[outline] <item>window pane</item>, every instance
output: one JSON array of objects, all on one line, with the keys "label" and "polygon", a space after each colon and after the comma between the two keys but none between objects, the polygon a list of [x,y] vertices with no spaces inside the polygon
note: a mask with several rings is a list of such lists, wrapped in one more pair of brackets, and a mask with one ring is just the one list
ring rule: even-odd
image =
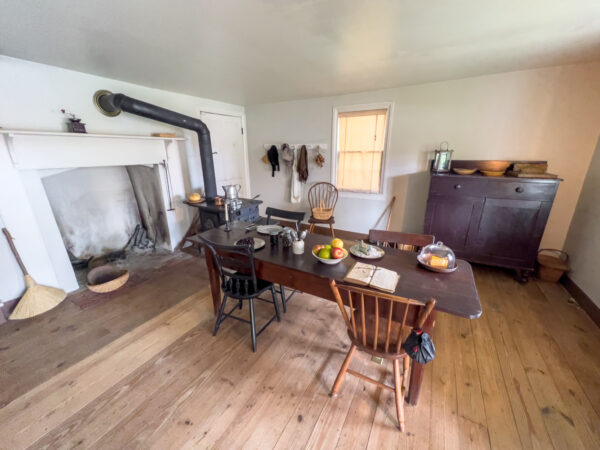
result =
[{"label": "window pane", "polygon": [[383,152],[375,151],[370,152],[343,152],[339,154],[339,162],[337,188],[342,190],[359,191],[374,193],[379,192],[380,185],[381,167]]},{"label": "window pane", "polygon": [[387,110],[371,110],[367,111],[346,112],[338,114],[338,170],[337,179],[338,189],[374,193],[379,192],[380,187],[383,153],[385,146],[385,134],[387,114]]}]

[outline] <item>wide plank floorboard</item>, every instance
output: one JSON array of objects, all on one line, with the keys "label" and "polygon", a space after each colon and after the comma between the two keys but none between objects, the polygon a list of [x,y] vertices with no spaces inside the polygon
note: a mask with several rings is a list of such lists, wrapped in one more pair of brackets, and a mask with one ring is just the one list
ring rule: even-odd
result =
[{"label": "wide plank floorboard", "polygon": [[[394,394],[347,374],[336,399],[327,396],[350,344],[335,304],[297,292],[280,323],[274,322],[258,339],[258,353],[252,353],[248,325],[226,320],[215,338],[212,334],[214,319],[205,267],[201,258],[183,255],[116,297],[82,309],[69,299],[53,310],[32,320],[0,325],[0,449],[40,448],[229,448],[484,449],[600,448],[600,331],[559,285],[534,281],[522,286],[507,271],[475,266],[476,279],[483,305],[483,316],[475,322],[439,313],[434,336],[438,356],[426,369],[418,407],[406,406],[406,434],[397,431]],[[350,367],[391,384],[391,363],[374,364],[368,356],[357,354]],[[272,313],[272,306],[258,302],[257,322],[266,321]]]}]

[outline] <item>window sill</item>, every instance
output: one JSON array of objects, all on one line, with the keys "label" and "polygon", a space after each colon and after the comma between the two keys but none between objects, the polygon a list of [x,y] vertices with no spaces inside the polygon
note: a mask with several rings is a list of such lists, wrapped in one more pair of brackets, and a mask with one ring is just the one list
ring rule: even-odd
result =
[{"label": "window sill", "polygon": [[362,199],[373,200],[384,200],[385,198],[384,193],[372,193],[360,192],[348,191],[338,190],[339,197],[350,198]]}]

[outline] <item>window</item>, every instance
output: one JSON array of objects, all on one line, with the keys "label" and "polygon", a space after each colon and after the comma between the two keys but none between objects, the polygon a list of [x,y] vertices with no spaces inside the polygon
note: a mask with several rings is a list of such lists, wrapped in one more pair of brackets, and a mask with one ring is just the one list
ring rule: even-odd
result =
[{"label": "window", "polygon": [[343,191],[372,194],[378,194],[382,192],[383,185],[382,181],[387,135],[387,124],[389,115],[390,105],[384,105],[384,107],[375,108],[357,107],[341,110],[336,110],[337,132],[337,147],[334,178],[338,190]]}]

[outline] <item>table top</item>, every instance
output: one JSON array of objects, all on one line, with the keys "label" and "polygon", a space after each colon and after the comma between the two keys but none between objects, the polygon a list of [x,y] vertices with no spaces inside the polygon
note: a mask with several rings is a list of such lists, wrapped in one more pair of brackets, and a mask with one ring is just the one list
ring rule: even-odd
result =
[{"label": "table top", "polygon": [[[425,302],[431,298],[436,298],[436,310],[471,319],[479,317],[482,311],[471,266],[465,260],[457,260],[458,269],[454,273],[445,274],[433,272],[421,267],[417,260],[417,253],[390,248],[385,248],[385,257],[375,260],[360,259],[349,254],[347,258],[337,265],[327,265],[318,261],[312,254],[311,250],[314,245],[330,243],[331,237],[309,233],[305,240],[305,252],[301,255],[293,254],[291,248],[283,248],[281,243],[275,247],[270,244],[268,235],[261,235],[254,231],[246,232],[245,228],[248,224],[244,222],[233,222],[231,231],[227,232],[221,227],[209,230],[200,234],[206,239],[217,244],[233,245],[236,240],[246,237],[260,237],[266,241],[266,246],[255,252],[255,259],[312,274],[325,279],[332,279],[342,282],[346,274],[355,262],[359,261],[396,271],[401,276],[394,295]],[[356,241],[343,240],[347,249]],[[191,240],[199,241],[192,236]]]}]

